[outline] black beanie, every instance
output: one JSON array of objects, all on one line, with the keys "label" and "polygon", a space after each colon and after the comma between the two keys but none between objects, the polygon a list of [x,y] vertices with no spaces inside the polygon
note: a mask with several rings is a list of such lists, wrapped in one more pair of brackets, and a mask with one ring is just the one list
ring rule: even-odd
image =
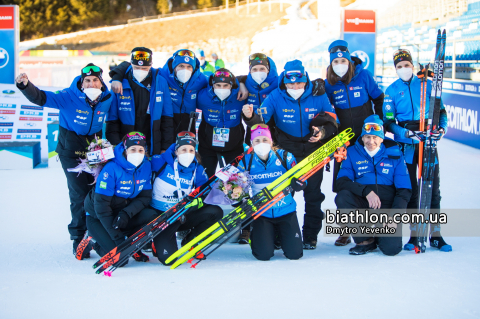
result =
[{"label": "black beanie", "polygon": [[127,149],[132,146],[136,145],[141,146],[145,148],[146,146],[146,139],[145,137],[142,133],[138,132],[131,132],[126,135],[124,143],[125,149]]},{"label": "black beanie", "polygon": [[[235,77],[234,77],[232,72],[231,72],[227,69],[223,68],[219,68],[212,76],[212,82],[213,84],[218,83],[225,83],[229,84],[233,86],[235,82]],[[221,73],[229,73],[230,75],[231,76],[226,76],[223,74]]]},{"label": "black beanie", "polygon": [[[152,56],[152,52],[150,49],[143,47],[137,47],[132,50],[131,59],[131,64],[141,66],[151,66],[153,61]],[[135,54],[133,53],[138,52]]]},{"label": "black beanie", "polygon": [[[84,81],[85,77],[90,76],[94,76],[98,77],[101,81],[103,81],[102,76],[103,70],[99,67],[93,64],[94,63],[88,63],[81,71],[81,78],[82,82]],[[95,71],[95,70],[97,67],[99,71]],[[89,68],[89,67],[93,67],[94,68]]]},{"label": "black beanie", "polygon": [[395,68],[396,66],[399,62],[405,61],[409,61],[413,66],[413,61],[410,53],[408,50],[404,50],[400,49],[401,50],[396,51],[394,55],[394,64]]},{"label": "black beanie", "polygon": [[175,150],[176,150],[182,146],[185,145],[190,145],[196,148],[196,141],[195,137],[192,137],[190,132],[184,132],[186,131],[182,132],[181,132],[177,135],[176,142]]},{"label": "black beanie", "polygon": [[250,71],[254,66],[258,65],[262,65],[265,66],[269,71],[270,69],[270,67],[268,59],[255,59],[250,61],[250,66],[249,64]]}]

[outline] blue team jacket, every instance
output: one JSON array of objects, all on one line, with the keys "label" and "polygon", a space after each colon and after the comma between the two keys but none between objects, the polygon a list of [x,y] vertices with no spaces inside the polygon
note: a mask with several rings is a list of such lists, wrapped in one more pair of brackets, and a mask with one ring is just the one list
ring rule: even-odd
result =
[{"label": "blue team jacket", "polygon": [[[287,171],[280,160],[271,149],[266,165],[255,153],[245,155],[245,162],[241,160],[237,167],[242,171],[246,171],[250,162],[252,155],[253,157],[249,173],[253,180],[252,191],[254,195],[270,184]],[[262,215],[263,217],[272,218],[279,217],[294,212],[296,209],[296,203],[291,193],[276,204]],[[289,169],[296,165],[295,157],[290,153],[288,153],[286,159],[287,168]],[[277,150],[279,157],[283,159],[285,150]]]},{"label": "blue team jacket", "polygon": [[[106,115],[110,108],[112,97],[109,90],[102,92],[99,103],[92,108],[86,100],[86,94],[79,89],[78,84],[81,80],[81,76],[77,76],[73,81],[69,88],[54,92],[45,91],[46,99],[45,107],[55,108],[60,110],[59,114],[60,120],[59,125],[67,130],[75,132],[78,135],[92,135],[102,130]],[[103,87],[106,87],[102,80]]]},{"label": "blue team jacket", "polygon": [[[153,194],[151,204],[151,206],[164,212],[177,203],[179,200],[175,193],[177,191],[177,187],[175,179],[174,162],[176,157],[175,152],[175,144],[172,144],[166,152],[160,155],[156,155],[152,157],[152,169],[155,175],[163,168],[163,169],[153,182]],[[195,158],[188,168],[178,164],[179,179],[181,189],[185,191],[190,188],[192,190],[203,185],[208,179],[203,167]],[[193,184],[191,183],[194,171],[196,172]]]},{"label": "blue team jacket", "polygon": [[[154,126],[153,123],[160,120],[162,116],[173,117],[173,110],[167,81],[160,75],[157,74],[157,69],[152,69],[152,86],[150,90],[150,103],[149,105],[151,121],[151,145],[154,145],[153,140],[154,136],[153,131]],[[118,120],[127,125],[135,125],[135,109],[133,91],[130,86],[128,79],[123,79],[122,83],[123,87],[123,94],[114,94],[111,107],[107,115],[107,121]],[[128,73],[131,68],[131,65],[127,71]],[[153,146],[151,150],[151,154],[153,151]]]},{"label": "blue team jacket", "polygon": [[[393,133],[396,141],[406,144],[404,148],[405,158],[408,163],[412,163],[414,152],[414,146],[418,141],[404,137],[407,129],[403,127],[407,121],[420,121],[420,115],[421,81],[415,74],[409,82],[398,79],[389,86],[386,91],[383,108],[385,128]],[[442,101],[439,125],[447,131],[448,125],[448,118]],[[427,92],[426,96],[430,98],[432,87],[432,83],[429,79],[427,82]],[[427,99],[425,107],[425,118],[428,118],[429,106],[429,99]]]},{"label": "blue team jacket", "polygon": [[276,65],[272,59],[268,58],[269,62],[270,68],[268,75],[264,82],[259,85],[256,81],[255,82],[249,72],[247,79],[245,83],[247,89],[249,93],[248,100],[248,104],[252,104],[256,112],[258,108],[268,96],[272,91],[278,88],[278,75]]}]

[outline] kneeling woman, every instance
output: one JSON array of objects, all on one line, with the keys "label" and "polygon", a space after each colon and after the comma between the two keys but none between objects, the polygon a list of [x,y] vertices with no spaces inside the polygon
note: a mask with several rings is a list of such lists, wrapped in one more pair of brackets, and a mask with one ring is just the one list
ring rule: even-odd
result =
[{"label": "kneeling woman", "polygon": [[[122,143],[116,146],[114,151],[115,157],[105,165],[98,177],[95,188],[89,193],[85,201],[86,221],[89,233],[102,248],[96,250],[102,256],[123,242],[126,236],[130,236],[156,217],[154,213],[142,210],[148,206],[152,196],[151,173],[151,163],[145,158],[146,150],[146,140],[144,134],[137,132],[131,132],[122,139]],[[147,256],[140,252],[133,255],[136,261],[149,261]]]},{"label": "kneeling woman", "polygon": [[[194,189],[204,184],[208,179],[203,167],[197,159],[198,155],[195,150],[196,144],[195,134],[185,131],[177,135],[176,142],[163,154],[153,156],[152,160],[153,180],[153,195],[150,208],[144,209],[158,215],[162,214],[186,196]],[[200,200],[195,200],[190,205],[190,211],[179,220],[171,225],[154,238],[154,253],[162,264],[178,249],[176,238],[176,231],[190,230],[187,236],[183,239],[182,244],[187,243],[223,217],[223,211],[219,206],[205,204]]]},{"label": "kneeling woman", "polygon": [[[275,229],[277,229],[280,237],[281,248],[288,259],[300,259],[303,255],[303,249],[302,238],[296,213],[296,203],[292,195],[290,194],[263,214],[252,223],[251,242],[252,254],[259,260],[268,261],[274,254]],[[272,137],[267,125],[263,124],[252,125],[251,135],[252,145],[255,153],[246,155],[244,159],[238,166],[239,169],[249,172],[254,182],[252,189],[253,194],[257,193],[291,168],[296,164],[294,156],[284,150],[272,150]]]}]

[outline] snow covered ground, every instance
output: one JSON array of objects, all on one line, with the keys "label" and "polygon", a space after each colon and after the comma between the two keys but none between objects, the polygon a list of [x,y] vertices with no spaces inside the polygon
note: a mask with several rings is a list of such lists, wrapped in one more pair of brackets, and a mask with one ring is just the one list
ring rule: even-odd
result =
[{"label": "snow covered ground", "polygon": [[[305,251],[302,259],[295,261],[286,260],[279,250],[270,262],[261,262],[254,259],[248,246],[229,244],[222,247],[194,270],[184,266],[172,271],[151,258],[150,263],[137,263],[131,260],[128,266],[114,272],[111,278],[94,274],[91,266],[97,257],[93,251],[91,260],[77,261],[73,256],[66,226],[69,222],[69,203],[65,177],[60,169],[38,169],[21,171],[0,171],[0,297],[0,318],[154,318],[409,318],[480,318],[478,298],[480,291],[480,238],[447,238],[447,242],[453,246],[453,252],[445,253],[429,249],[426,254],[416,255],[411,252],[404,252],[394,257],[385,257],[379,251],[363,256],[349,256],[348,250],[352,245],[340,248],[333,245],[335,238],[320,235],[318,248],[313,251]],[[448,140],[440,142],[441,169],[442,205],[449,208],[480,208],[478,201],[479,175],[475,169],[480,161],[480,151]],[[326,173],[323,186],[327,197],[324,208],[334,207],[334,197],[330,190],[332,173]],[[303,211],[301,206],[298,215],[301,223]],[[297,196],[297,202],[301,203],[301,196]]]}]

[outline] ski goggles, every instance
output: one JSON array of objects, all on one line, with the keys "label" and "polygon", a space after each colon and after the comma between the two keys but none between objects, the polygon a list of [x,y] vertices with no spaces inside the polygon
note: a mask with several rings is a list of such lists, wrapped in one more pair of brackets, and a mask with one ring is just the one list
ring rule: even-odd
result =
[{"label": "ski goggles", "polygon": [[251,129],[252,132],[258,129],[269,129],[268,125],[264,124],[256,124],[252,126]]},{"label": "ski goggles", "polygon": [[127,138],[129,138],[137,136],[141,138],[141,139],[145,139],[146,138],[144,134],[140,132],[129,132],[131,133],[127,133]]},{"label": "ski goggles", "polygon": [[377,123],[366,123],[365,125],[364,123],[363,130],[368,133],[369,133],[373,130],[379,132],[379,131],[383,131],[383,126]]},{"label": "ski goggles", "polygon": [[133,51],[131,57],[132,60],[141,61],[150,61],[152,57],[152,56],[149,52],[141,51]]},{"label": "ski goggles", "polygon": [[294,79],[293,80],[302,78],[305,75],[298,71],[290,71],[286,73],[285,77],[290,80]]},{"label": "ski goggles", "polygon": [[180,56],[187,57],[195,58],[195,56],[194,52],[193,52],[189,50],[180,50],[176,55],[176,56]]},{"label": "ski goggles", "polygon": [[214,74],[215,77],[233,77],[233,74],[231,72],[227,71],[216,71]]},{"label": "ski goggles", "polygon": [[179,133],[178,132],[177,137],[181,137],[180,138],[182,137],[189,136],[193,138],[195,138],[195,134],[189,131],[183,131]]},{"label": "ski goggles", "polygon": [[342,52],[349,52],[348,48],[345,46],[334,46],[336,47],[332,47],[329,51],[329,53]]},{"label": "ski goggles", "polygon": [[257,53],[250,55],[249,58],[250,61],[259,60],[264,60],[268,59],[267,55],[266,55],[262,53]]},{"label": "ski goggles", "polygon": [[82,71],[83,74],[88,74],[90,72],[99,73],[99,72],[101,73],[102,71],[100,67],[94,65],[92,66],[88,66],[83,68]]},{"label": "ski goggles", "polygon": [[393,58],[397,57],[398,55],[403,54],[411,56],[411,52],[409,50],[405,49],[398,49],[400,50],[396,50],[393,54]]}]

